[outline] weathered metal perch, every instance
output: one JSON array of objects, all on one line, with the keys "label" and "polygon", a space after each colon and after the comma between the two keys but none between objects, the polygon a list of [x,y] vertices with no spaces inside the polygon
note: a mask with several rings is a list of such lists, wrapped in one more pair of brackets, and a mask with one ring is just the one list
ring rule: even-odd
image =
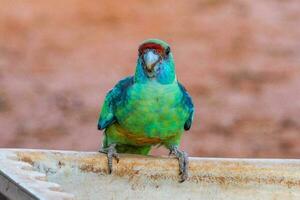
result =
[{"label": "weathered metal perch", "polygon": [[16,149],[0,149],[0,193],[13,200],[42,199],[79,199],[159,199],[194,199],[213,200],[236,199],[248,200],[259,199],[266,200],[273,199],[296,200],[300,199],[300,160],[266,159],[241,159],[207,158],[190,158],[189,179],[183,183],[178,183],[178,163],[175,159],[146,156],[122,155],[119,164],[114,163],[114,171],[112,175],[107,175],[107,161],[105,155],[93,152],[56,151]]}]

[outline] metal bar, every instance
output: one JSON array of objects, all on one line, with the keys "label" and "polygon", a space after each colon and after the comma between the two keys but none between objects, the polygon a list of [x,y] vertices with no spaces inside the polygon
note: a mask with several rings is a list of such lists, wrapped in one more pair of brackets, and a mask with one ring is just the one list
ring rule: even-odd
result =
[{"label": "metal bar", "polygon": [[4,195],[0,193],[0,200],[8,200],[8,198],[4,196]]},{"label": "metal bar", "polygon": [[33,195],[27,190],[13,180],[2,172],[0,168],[0,193],[1,193],[7,197],[8,199],[17,200],[38,200],[38,198]]},{"label": "metal bar", "polygon": [[[107,160],[105,155],[95,152],[54,151],[42,150],[4,149],[0,151],[0,160],[1,157],[7,160],[6,165],[11,165],[8,164],[11,157],[19,164],[12,167],[16,167],[21,164],[31,166],[34,172],[44,174],[43,181],[59,184],[59,187],[47,186],[41,187],[49,189],[47,195],[37,190],[33,184],[23,186],[40,198],[39,195],[43,195],[43,199],[53,199],[53,191],[59,191],[56,197],[60,196],[62,199],[66,197],[78,199],[176,199],[231,200],[251,200],[255,199],[272,200],[276,199],[293,200],[300,200],[300,159],[242,159],[220,158],[190,158],[189,175],[189,179],[183,183],[178,183],[179,178],[178,173],[178,163],[175,158],[129,155],[121,155],[119,163],[114,162],[112,175],[107,175]],[[8,177],[10,172],[7,169]]]}]

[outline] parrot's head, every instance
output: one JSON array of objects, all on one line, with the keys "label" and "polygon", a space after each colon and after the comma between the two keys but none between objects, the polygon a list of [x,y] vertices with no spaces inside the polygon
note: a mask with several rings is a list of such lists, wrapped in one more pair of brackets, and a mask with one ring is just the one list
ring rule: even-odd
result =
[{"label": "parrot's head", "polygon": [[172,83],[176,80],[175,67],[172,53],[171,52],[170,47],[166,42],[156,39],[150,39],[145,41],[139,46],[138,53],[137,68],[136,66],[135,81],[138,82],[144,82],[155,80],[162,84],[167,84]]}]

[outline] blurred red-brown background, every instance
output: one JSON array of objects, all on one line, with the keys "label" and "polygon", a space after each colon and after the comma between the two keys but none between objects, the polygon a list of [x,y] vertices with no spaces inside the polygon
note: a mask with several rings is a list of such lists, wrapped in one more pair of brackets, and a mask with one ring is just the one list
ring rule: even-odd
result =
[{"label": "blurred red-brown background", "polygon": [[[170,43],[175,57],[178,79],[183,83],[193,96],[196,109],[195,121],[191,131],[185,134],[181,146],[193,156],[260,157],[300,157],[300,2],[296,0],[261,0],[246,1],[242,0],[156,1],[113,1],[57,0],[51,1],[27,0],[0,0],[0,147],[12,147],[87,150],[97,150],[101,142],[101,133],[97,131],[96,126],[99,110],[106,93],[122,77],[133,74],[139,43],[148,38],[160,38]],[[156,154],[162,152],[155,150]]]}]

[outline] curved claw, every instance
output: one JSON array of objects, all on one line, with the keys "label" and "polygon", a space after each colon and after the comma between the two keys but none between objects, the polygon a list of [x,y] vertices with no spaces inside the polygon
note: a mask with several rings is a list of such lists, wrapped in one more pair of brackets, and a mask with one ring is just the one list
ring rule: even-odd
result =
[{"label": "curved claw", "polygon": [[114,157],[116,160],[118,164],[119,160],[120,159],[118,154],[116,150],[116,144],[112,144],[107,148],[103,148],[99,150],[99,152],[107,154],[108,164],[108,173],[111,174],[112,172],[113,166],[112,162]]},{"label": "curved claw", "polygon": [[179,165],[179,174],[181,177],[181,178],[180,182],[184,182],[188,177],[188,163],[189,165],[188,157],[187,153],[183,151],[181,151],[176,147],[172,147],[170,150],[169,156],[170,155],[174,155],[178,159]]}]

